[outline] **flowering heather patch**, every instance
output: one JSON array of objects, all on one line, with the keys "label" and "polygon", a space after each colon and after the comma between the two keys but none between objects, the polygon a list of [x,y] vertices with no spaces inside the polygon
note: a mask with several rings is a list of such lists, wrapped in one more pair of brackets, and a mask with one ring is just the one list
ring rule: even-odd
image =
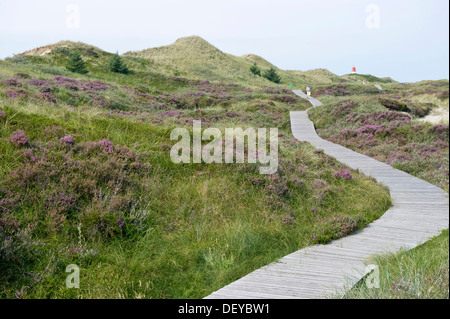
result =
[{"label": "flowering heather patch", "polygon": [[78,91],[85,91],[89,93],[93,93],[96,91],[105,90],[109,88],[109,86],[105,84],[98,82],[93,81],[91,82],[84,82],[80,80],[65,77],[61,76],[55,76],[53,82],[57,85],[63,86],[71,90]]},{"label": "flowering heather patch", "polygon": [[358,104],[352,100],[344,100],[346,101],[342,101],[333,111],[333,115],[338,117],[346,115],[351,113],[351,112],[355,107]]},{"label": "flowering heather patch", "polygon": [[51,210],[53,210],[59,213],[64,213],[68,212],[75,207],[76,201],[76,200],[71,194],[67,194],[61,193],[60,194],[56,194],[50,197],[47,201],[47,208]]},{"label": "flowering heather patch", "polygon": [[56,97],[51,93],[47,92],[46,92],[39,93],[38,97],[44,101],[51,103],[57,103],[58,101]]},{"label": "flowering heather patch", "polygon": [[225,115],[227,116],[225,117],[232,117],[230,118],[238,117],[240,114],[234,111],[227,111]]},{"label": "flowering heather patch", "polygon": [[109,88],[109,86],[99,82],[97,82],[93,81],[95,82],[90,82],[86,83],[83,85],[83,89],[86,91],[90,91],[105,90]]},{"label": "flowering heather patch", "polygon": [[28,92],[23,89],[19,88],[7,88],[5,91],[6,94],[8,98],[13,99],[26,99],[28,95]]},{"label": "flowering heather patch", "polygon": [[184,96],[187,97],[201,97],[206,96],[206,94],[202,92],[195,92],[190,90],[186,90]]},{"label": "flowering heather patch", "polygon": [[331,85],[317,91],[315,95],[319,96],[322,95],[342,96],[348,95],[352,94],[352,92],[347,90],[347,88],[345,85],[341,84],[336,84],[338,85]]},{"label": "flowering heather patch", "polygon": [[[65,228],[65,226],[74,228],[82,220],[85,227],[91,227],[99,232],[105,231],[111,236],[126,225],[117,225],[116,218],[120,218],[124,222],[129,218],[127,214],[131,208],[134,200],[126,195],[133,189],[140,189],[142,181],[148,177],[151,165],[143,161],[141,155],[124,146],[114,145],[109,139],[104,139],[97,142],[88,142],[76,144],[72,136],[66,135],[58,141],[36,142],[33,148],[18,151],[22,160],[17,167],[2,182],[5,189],[0,191],[1,205],[1,210],[14,210],[17,199],[8,194],[15,194],[25,205],[38,206],[37,210],[45,212],[45,224],[48,232],[55,232]],[[100,212],[93,215],[90,209]],[[52,195],[48,196],[48,190],[53,190]],[[67,149],[65,145],[73,146]]]},{"label": "flowering heather patch", "polygon": [[[428,181],[444,189],[448,189],[448,148],[448,125],[433,125],[426,123],[416,123],[409,114],[396,111],[380,111],[369,113],[358,113],[354,112],[349,114],[340,111],[345,102],[341,101],[330,107],[312,110],[310,114],[317,126],[319,135],[329,140],[389,164],[406,172]],[[438,169],[438,164],[442,164]]]},{"label": "flowering heather patch", "polygon": [[28,84],[36,87],[42,92],[50,92],[53,90],[53,86],[52,85],[49,81],[36,79],[30,79],[25,82]]},{"label": "flowering heather patch", "polygon": [[328,186],[327,182],[321,179],[316,179],[313,184],[313,187],[317,189],[324,188],[326,188]]},{"label": "flowering heather patch", "polygon": [[[4,198],[0,199],[0,212],[5,213],[12,211],[15,208],[20,197],[21,196],[17,195],[11,198]],[[1,189],[0,191],[1,193]]]},{"label": "flowering heather patch", "polygon": [[299,99],[294,96],[285,94],[286,95],[277,94],[279,95],[273,95],[269,98],[273,101],[277,101],[283,103],[289,104],[293,104],[298,103]]},{"label": "flowering heather patch", "polygon": [[449,125],[436,125],[429,128],[429,131],[434,133],[435,134],[441,139],[445,140],[449,138]]},{"label": "flowering heather patch", "polygon": [[2,81],[2,83],[8,86],[17,87],[22,87],[22,83],[15,78],[12,78]]},{"label": "flowering heather patch", "polygon": [[17,79],[28,79],[32,77],[29,74],[25,73],[16,73],[14,77]]},{"label": "flowering heather patch", "polygon": [[347,170],[342,170],[344,171],[334,173],[333,176],[336,178],[341,178],[347,180],[353,179],[352,178],[352,174]]},{"label": "flowering heather patch", "polygon": [[119,228],[122,228],[124,226],[125,222],[122,220],[118,218],[117,220],[116,218],[117,223]]},{"label": "flowering heather patch", "polygon": [[396,121],[396,124],[402,124],[411,122],[411,117],[407,114],[401,112],[391,111],[381,111],[372,113],[368,114],[358,113],[354,113],[348,114],[345,118],[346,123],[361,124],[370,124],[376,122],[376,123],[385,122],[392,122]]},{"label": "flowering heather patch", "polygon": [[204,92],[213,93],[223,92],[227,92],[227,89],[222,87],[214,86],[216,85],[210,85],[204,84],[197,87],[197,90]]},{"label": "flowering heather patch", "polygon": [[88,142],[87,145],[87,149],[86,147],[87,152],[92,153],[97,151],[101,151],[104,153],[108,154],[113,153],[114,150],[114,146],[112,142],[108,139],[102,139],[101,141],[97,142]]},{"label": "flowering heather patch", "polygon": [[55,76],[53,82],[58,85],[62,85],[65,86],[70,89],[78,90],[80,85],[82,85],[82,81],[65,77],[61,76]]},{"label": "flowering heather patch", "polygon": [[5,120],[7,116],[5,111],[4,110],[0,110],[0,120]]},{"label": "flowering heather patch", "polygon": [[9,138],[9,141],[17,147],[23,146],[27,144],[29,140],[27,136],[25,136],[24,132],[21,130],[17,130],[19,131],[15,131]]},{"label": "flowering heather patch", "polygon": [[75,140],[72,135],[68,135],[63,137],[60,139],[60,141],[63,145],[70,146],[74,144]]},{"label": "flowering heather patch", "polygon": [[262,86],[261,88],[264,92],[274,94],[290,94],[293,93],[289,90],[277,87],[266,86]]},{"label": "flowering heather patch", "polygon": [[389,164],[390,164],[395,161],[409,161],[411,159],[409,155],[404,153],[395,153],[391,155],[390,155],[387,160],[386,162]]},{"label": "flowering heather patch", "polygon": [[162,113],[164,114],[162,115],[167,116],[177,116],[182,114],[182,111],[166,111]]},{"label": "flowering heather patch", "polygon": [[96,108],[109,108],[110,106],[110,104],[108,100],[103,97],[97,96],[95,96],[92,100],[92,106]]}]

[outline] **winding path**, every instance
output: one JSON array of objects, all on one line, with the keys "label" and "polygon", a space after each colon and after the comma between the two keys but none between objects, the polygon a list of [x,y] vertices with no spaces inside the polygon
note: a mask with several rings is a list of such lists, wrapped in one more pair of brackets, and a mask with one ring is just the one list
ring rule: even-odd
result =
[{"label": "winding path", "polygon": [[[432,237],[437,235],[449,226],[449,205],[448,194],[436,186],[368,157],[322,139],[317,135],[313,123],[308,119],[307,111],[290,112],[292,133],[296,139],[308,142],[348,166],[374,178],[389,188],[393,205],[384,215],[361,230],[351,235],[334,241],[326,245],[316,245],[299,250],[255,271],[211,294],[206,299],[229,299],[266,298],[270,299],[281,298],[325,298],[333,294],[343,293],[354,285],[370,271],[365,262],[373,255],[413,248],[425,242]],[[308,99],[314,107],[322,104],[317,99]],[[300,91],[293,92],[304,99],[306,94]]]}]

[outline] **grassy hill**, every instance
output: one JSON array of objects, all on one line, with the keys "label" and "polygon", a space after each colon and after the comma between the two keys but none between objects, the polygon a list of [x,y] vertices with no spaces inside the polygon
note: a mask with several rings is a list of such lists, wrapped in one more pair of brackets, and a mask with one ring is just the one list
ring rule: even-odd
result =
[{"label": "grassy hill", "polygon": [[[191,36],[178,39],[175,43],[165,46],[136,51],[125,52],[122,56],[128,65],[137,73],[149,73],[167,77],[179,76],[192,79],[241,83],[248,86],[257,85],[275,85],[263,77],[254,75],[250,71],[250,67],[254,62],[264,71],[272,67],[276,69],[281,77],[281,86],[305,87],[309,85],[321,86],[320,85],[344,82],[348,84],[358,84],[363,80],[380,83],[394,83],[393,79],[385,78],[381,79],[370,75],[345,75],[340,77],[325,69],[320,69],[304,71],[281,70],[263,58],[253,54],[247,54],[241,57],[223,52],[198,36]],[[70,53],[76,51],[80,53],[89,68],[93,69],[96,76],[100,76],[102,72],[106,71],[107,60],[111,57],[112,53],[106,52],[94,46],[78,42],[60,41],[60,42],[27,51],[12,58],[14,61],[24,63],[30,62],[36,65],[48,65],[47,69],[43,67],[45,71],[56,73],[59,72],[51,69],[57,66],[64,66]]]},{"label": "grassy hill", "polygon": [[177,69],[184,76],[201,79],[221,81],[235,81],[244,82],[248,84],[269,84],[270,82],[263,78],[253,75],[249,70],[251,65],[256,62],[259,67],[263,70],[268,69],[272,67],[276,68],[282,79],[282,83],[286,86],[291,84],[302,87],[307,85],[307,83],[318,83],[329,82],[336,80],[337,76],[328,71],[319,75],[313,72],[302,72],[300,71],[292,72],[279,69],[268,61],[254,54],[248,54],[240,57],[225,53],[216,48],[202,38],[195,36],[180,39],[168,46],[148,49],[142,51],[130,52],[125,53],[124,56],[129,56],[146,58],[154,64],[162,66],[169,73]]}]

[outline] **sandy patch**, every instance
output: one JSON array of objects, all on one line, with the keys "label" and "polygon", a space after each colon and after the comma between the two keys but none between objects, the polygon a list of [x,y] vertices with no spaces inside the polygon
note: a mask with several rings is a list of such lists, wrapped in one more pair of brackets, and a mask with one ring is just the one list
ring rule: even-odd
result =
[{"label": "sandy patch", "polygon": [[449,110],[448,106],[446,107],[439,107],[435,109],[432,110],[430,114],[419,120],[430,123],[435,124],[449,124]]}]

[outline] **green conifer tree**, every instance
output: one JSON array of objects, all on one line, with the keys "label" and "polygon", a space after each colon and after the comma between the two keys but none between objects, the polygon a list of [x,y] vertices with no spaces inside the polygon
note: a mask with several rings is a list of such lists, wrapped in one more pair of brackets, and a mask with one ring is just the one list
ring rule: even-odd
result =
[{"label": "green conifer tree", "polygon": [[88,73],[85,63],[82,59],[81,55],[77,52],[75,51],[69,56],[68,63],[66,67],[68,71],[84,74]]},{"label": "green conifer tree", "polygon": [[118,53],[115,53],[111,58],[109,64],[109,70],[112,72],[125,74],[129,73],[129,70],[126,65],[122,60]]},{"label": "green conifer tree", "polygon": [[263,75],[263,77],[275,83],[280,83],[281,79],[281,78],[278,74],[276,70],[272,67],[271,68],[265,71]]},{"label": "green conifer tree", "polygon": [[259,67],[257,66],[256,61],[250,68],[250,70],[253,74],[261,76],[261,71]]}]

